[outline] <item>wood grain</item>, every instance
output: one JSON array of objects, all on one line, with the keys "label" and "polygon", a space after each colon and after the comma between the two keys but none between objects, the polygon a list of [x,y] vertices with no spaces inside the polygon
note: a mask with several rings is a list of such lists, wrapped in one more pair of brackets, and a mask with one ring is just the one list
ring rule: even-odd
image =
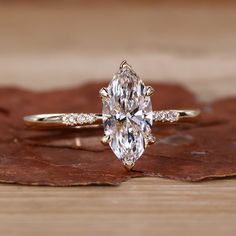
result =
[{"label": "wood grain", "polygon": [[153,5],[144,7],[139,5],[123,6],[98,5],[57,6],[17,4],[16,5],[0,4],[0,66],[1,70],[0,85],[14,85],[41,90],[66,87],[81,84],[90,80],[96,81],[102,78],[111,78],[120,62],[125,59],[131,64],[142,78],[146,78],[156,81],[164,81],[181,82],[199,94],[203,100],[209,100],[213,97],[224,97],[223,89],[229,95],[235,94],[234,86],[236,73],[236,50],[235,46],[236,36],[235,24],[236,20],[235,5],[231,6],[206,7],[193,5],[188,7],[178,6],[165,6]]},{"label": "wood grain", "polygon": [[209,235],[222,236],[220,235],[234,236],[236,231],[235,221],[236,217],[235,194],[236,196],[235,180],[226,180],[193,184],[171,181],[162,179],[146,178],[145,179],[133,180],[118,187],[98,187],[64,188],[31,187],[13,186],[2,186],[0,189],[0,229],[1,235],[25,235],[23,236],[57,235],[147,235]]},{"label": "wood grain", "polygon": [[[93,81],[105,77],[110,78],[119,63],[124,57],[134,65],[141,76],[167,81],[175,81],[182,82],[198,93],[204,101],[235,93],[236,81],[235,63],[236,59],[235,40],[236,36],[235,25],[236,15],[234,6],[225,7],[223,3],[219,8],[196,6],[188,8],[183,6],[167,7],[136,7],[132,5],[130,8],[117,7],[113,9],[102,7],[89,8],[79,6],[70,8],[54,7],[10,5],[0,5],[0,85],[17,85],[30,88],[41,89],[69,86],[82,83],[93,77]],[[236,180],[232,179],[192,184],[155,178],[143,178],[129,181],[118,187],[85,187],[65,188],[31,187],[0,185],[0,235],[12,236],[93,235],[130,235],[197,236],[201,235],[228,236],[236,236]],[[120,23],[123,34],[115,31]]]}]

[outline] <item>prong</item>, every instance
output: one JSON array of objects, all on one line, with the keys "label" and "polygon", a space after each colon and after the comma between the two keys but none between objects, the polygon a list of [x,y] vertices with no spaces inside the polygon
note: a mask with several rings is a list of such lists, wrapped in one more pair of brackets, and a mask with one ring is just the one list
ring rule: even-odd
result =
[{"label": "prong", "polygon": [[109,135],[105,135],[104,137],[103,135],[103,139],[102,137],[101,141],[104,145],[108,145],[111,139]]},{"label": "prong", "polygon": [[153,87],[151,86],[146,86],[146,95],[149,96],[153,95],[153,94],[155,91]]},{"label": "prong", "polygon": [[108,93],[107,88],[102,87],[104,88],[100,89],[99,93],[102,98],[107,98],[108,97]]},{"label": "prong", "polygon": [[134,162],[130,163],[128,163],[124,161],[123,162],[124,166],[126,170],[131,171],[135,164]]},{"label": "prong", "polygon": [[120,65],[120,69],[124,68],[128,68],[131,69],[131,65],[128,64],[127,61],[123,60],[125,61],[122,61]]},{"label": "prong", "polygon": [[149,135],[149,136],[145,138],[145,147],[146,147],[155,143],[156,141],[156,137],[152,135]]}]

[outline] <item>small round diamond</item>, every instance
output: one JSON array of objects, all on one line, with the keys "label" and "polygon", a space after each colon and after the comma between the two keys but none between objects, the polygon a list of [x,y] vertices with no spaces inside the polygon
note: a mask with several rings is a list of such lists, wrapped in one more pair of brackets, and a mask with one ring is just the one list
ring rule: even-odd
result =
[{"label": "small round diamond", "polygon": [[87,114],[87,119],[88,123],[93,123],[96,119],[95,115],[93,114],[89,114],[88,116]]},{"label": "small round diamond", "polygon": [[82,124],[86,122],[86,118],[85,114],[80,114],[77,116],[77,120],[78,124]]},{"label": "small round diamond", "polygon": [[74,125],[91,124],[96,121],[96,117],[95,114],[86,114],[82,113],[78,114],[73,114],[73,113],[71,114],[65,114],[62,119],[64,124],[74,126]]},{"label": "small round diamond", "polygon": [[163,111],[158,111],[160,112],[156,112],[155,116],[155,120],[158,121],[164,121],[166,116],[166,113]]},{"label": "small round diamond", "polygon": [[179,113],[177,111],[171,110],[169,111],[160,111],[155,113],[155,120],[158,121],[167,122],[165,121],[172,122],[177,121],[179,118]]},{"label": "small round diamond", "polygon": [[168,120],[171,122],[177,121],[178,119],[179,113],[175,111],[169,111],[168,116]]},{"label": "small round diamond", "polygon": [[159,112],[156,112],[155,115],[155,121],[156,121],[160,120],[160,116]]},{"label": "small round diamond", "polygon": [[159,116],[160,114],[160,120],[163,122],[167,120],[167,113],[165,111],[161,111],[163,112],[160,112]]},{"label": "small round diamond", "polygon": [[73,114],[67,114],[69,115],[65,115],[63,118],[63,122],[68,125],[72,125],[71,126],[76,124],[76,116]]}]

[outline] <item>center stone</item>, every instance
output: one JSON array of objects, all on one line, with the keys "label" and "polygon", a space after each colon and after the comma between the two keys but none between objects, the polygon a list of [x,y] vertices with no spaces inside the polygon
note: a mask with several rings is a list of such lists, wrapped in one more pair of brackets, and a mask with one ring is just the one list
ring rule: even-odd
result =
[{"label": "center stone", "polygon": [[109,145],[119,160],[123,161],[124,164],[129,165],[133,165],[138,158],[142,155],[146,146],[148,137],[151,133],[152,121],[153,117],[150,96],[146,96],[147,89],[142,81],[130,67],[123,67],[115,74],[107,89],[108,95],[103,101],[103,117],[104,131],[106,136],[109,136]]}]

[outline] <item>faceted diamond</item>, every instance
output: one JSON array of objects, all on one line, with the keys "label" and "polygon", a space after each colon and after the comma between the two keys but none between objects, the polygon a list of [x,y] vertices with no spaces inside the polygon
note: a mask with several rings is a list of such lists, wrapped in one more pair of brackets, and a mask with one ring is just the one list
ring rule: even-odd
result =
[{"label": "faceted diamond", "polygon": [[169,122],[173,122],[178,121],[179,117],[179,113],[177,111],[173,110],[168,110],[170,111],[157,111],[155,114],[155,121]]},{"label": "faceted diamond", "polygon": [[96,117],[95,114],[89,114],[79,113],[75,114],[71,113],[72,114],[65,114],[62,119],[65,124],[70,126],[79,125],[87,124],[91,124],[96,121]]},{"label": "faceted diamond", "polygon": [[76,124],[76,115],[74,114],[66,114],[65,116],[64,114],[63,121],[66,125],[72,126]]},{"label": "faceted diamond", "polygon": [[152,107],[150,96],[146,96],[146,87],[142,81],[130,67],[124,66],[114,76],[107,89],[108,94],[107,98],[103,98],[103,120],[105,135],[110,137],[109,145],[117,157],[126,164],[130,165],[140,158],[144,151],[146,144],[147,137],[151,134],[151,129],[153,120]]},{"label": "faceted diamond", "polygon": [[93,114],[88,114],[87,117],[87,122],[91,124],[91,123],[95,122],[96,118],[97,117]]},{"label": "faceted diamond", "polygon": [[168,116],[168,121],[172,122],[177,121],[179,117],[179,113],[175,111],[169,111]]},{"label": "faceted diamond", "polygon": [[85,118],[86,118],[84,114],[79,114],[77,117],[77,123],[79,124],[83,124],[85,122]]}]

